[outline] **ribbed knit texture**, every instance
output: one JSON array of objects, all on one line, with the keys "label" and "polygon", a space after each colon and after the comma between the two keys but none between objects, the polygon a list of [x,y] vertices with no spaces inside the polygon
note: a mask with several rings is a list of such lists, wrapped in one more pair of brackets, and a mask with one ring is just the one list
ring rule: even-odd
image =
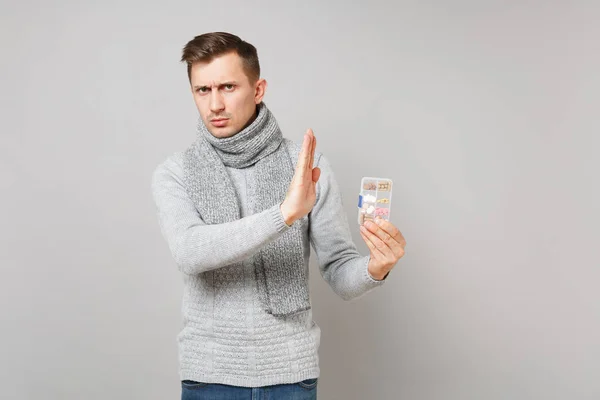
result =
[{"label": "ribbed knit texture", "polygon": [[[313,321],[311,309],[294,315],[279,317],[268,313],[261,307],[254,270],[254,258],[260,249],[280,237],[290,229],[285,223],[278,203],[258,213],[250,214],[246,181],[254,179],[255,167],[239,168],[226,167],[240,201],[240,219],[216,225],[207,225],[200,217],[193,202],[187,194],[183,180],[183,153],[179,152],[169,157],[155,169],[152,179],[152,189],[161,231],[184,279],[184,290],[182,302],[183,327],[178,337],[180,378],[206,382],[251,387],[297,382],[306,379],[320,377],[319,361],[320,327]],[[336,294],[345,300],[354,299],[385,283],[374,279],[369,274],[367,268],[369,256],[360,256],[352,240],[350,229],[334,174],[326,158],[317,151],[314,166],[321,167],[321,176],[317,184],[317,200],[310,214],[297,222],[301,230],[304,244],[304,266],[308,274],[311,244],[317,255],[319,272]],[[295,165],[301,146],[287,139],[283,140]],[[201,278],[203,272],[220,269],[222,279],[218,282]],[[228,268],[234,262],[242,262],[242,268]]]},{"label": "ribbed knit texture", "polygon": [[198,121],[197,132],[197,139],[200,141],[205,141],[209,143],[218,155],[219,159],[225,166],[237,168],[244,168],[252,165],[272,153],[279,147],[283,137],[274,115],[270,111],[264,102],[257,105],[257,113],[256,117],[246,128],[232,136],[225,138],[216,137],[211,134],[200,117]]},{"label": "ribbed knit texture", "polygon": [[[199,118],[197,140],[185,151],[184,164],[184,180],[188,194],[194,202],[202,220],[207,224],[220,224],[240,219],[239,200],[225,167],[243,168],[253,166],[254,172],[246,183],[250,215],[260,212],[272,206],[283,202],[294,173],[293,165],[287,148],[282,145],[283,137],[275,118],[264,103],[257,105],[258,115],[250,125],[232,137],[226,138],[215,138]],[[304,267],[302,234],[299,224],[295,224],[280,237],[262,247],[254,259],[259,298],[265,311],[274,315],[282,316],[304,311],[310,308],[308,277]],[[207,272],[212,277],[204,277],[218,284],[227,279],[229,274],[242,267],[240,261],[224,269]]]}]

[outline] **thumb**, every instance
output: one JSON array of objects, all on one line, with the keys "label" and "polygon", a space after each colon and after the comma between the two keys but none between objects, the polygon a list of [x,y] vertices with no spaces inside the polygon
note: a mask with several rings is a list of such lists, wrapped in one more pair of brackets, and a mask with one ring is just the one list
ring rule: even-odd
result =
[{"label": "thumb", "polygon": [[319,180],[321,173],[321,171],[319,167],[315,167],[312,171],[312,179],[315,183]]}]

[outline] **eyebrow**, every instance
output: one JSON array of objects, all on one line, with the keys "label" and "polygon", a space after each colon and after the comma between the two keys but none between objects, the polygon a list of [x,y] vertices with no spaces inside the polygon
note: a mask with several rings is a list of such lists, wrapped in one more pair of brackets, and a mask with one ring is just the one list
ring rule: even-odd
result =
[{"label": "eyebrow", "polygon": [[[226,81],[228,82],[218,83],[216,86],[220,87],[226,85],[237,85],[237,82],[235,81]],[[194,85],[193,88],[196,89],[209,87],[209,85]]]}]

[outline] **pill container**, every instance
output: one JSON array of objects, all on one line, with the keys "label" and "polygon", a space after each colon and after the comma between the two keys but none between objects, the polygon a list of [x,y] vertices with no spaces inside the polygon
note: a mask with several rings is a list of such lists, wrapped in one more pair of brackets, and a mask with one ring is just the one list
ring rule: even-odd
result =
[{"label": "pill container", "polygon": [[368,220],[374,220],[377,215],[386,220],[390,219],[392,192],[392,180],[387,178],[367,177],[362,177],[358,201],[358,222],[361,226]]}]

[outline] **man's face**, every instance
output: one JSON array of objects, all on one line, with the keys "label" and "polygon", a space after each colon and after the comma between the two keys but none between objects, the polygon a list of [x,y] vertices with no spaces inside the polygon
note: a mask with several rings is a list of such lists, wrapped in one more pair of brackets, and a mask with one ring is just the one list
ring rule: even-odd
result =
[{"label": "man's face", "polygon": [[256,105],[262,101],[267,82],[261,79],[256,82],[250,82],[243,68],[241,59],[234,51],[214,58],[209,62],[197,62],[192,65],[191,72],[191,86],[196,106],[204,123],[212,135],[219,138],[225,138],[235,135],[252,122],[256,109]]}]

